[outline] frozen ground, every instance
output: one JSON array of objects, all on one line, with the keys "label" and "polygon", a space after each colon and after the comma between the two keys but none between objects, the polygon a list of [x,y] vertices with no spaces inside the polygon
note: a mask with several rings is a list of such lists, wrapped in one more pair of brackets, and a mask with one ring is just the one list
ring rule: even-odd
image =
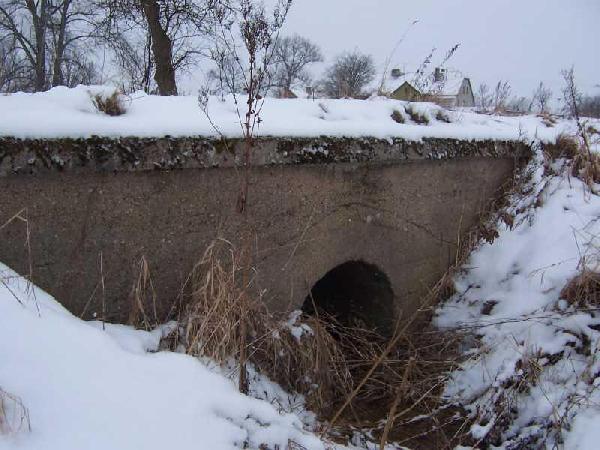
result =
[{"label": "frozen ground", "polygon": [[508,213],[515,221],[508,226],[503,220],[498,223],[499,237],[492,243],[484,243],[473,252],[463,272],[456,281],[457,293],[438,311],[437,322],[439,326],[473,331],[480,341],[467,354],[471,357],[453,376],[446,389],[447,399],[465,406],[476,422],[470,432],[477,439],[487,438],[497,443],[499,449],[526,448],[564,448],[568,450],[594,450],[600,447],[600,317],[597,304],[583,305],[570,304],[561,293],[569,281],[584,269],[594,272],[600,271],[600,198],[578,179],[569,175],[563,161],[552,163],[553,174],[544,174],[541,155],[528,167],[532,174],[528,193],[514,195]]},{"label": "frozen ground", "polygon": [[[195,358],[171,352],[155,352],[161,336],[172,324],[150,333],[107,323],[105,332],[99,322],[84,322],[73,316],[49,295],[28,284],[5,266],[0,265],[0,389],[20,398],[29,415],[30,431],[24,418],[25,411],[18,403],[5,397],[6,422],[0,421],[0,450],[154,450],[175,449],[179,450],[257,448],[264,443],[270,449],[277,448],[286,449],[291,442],[313,450],[341,448],[325,443],[306,429],[307,414],[301,419],[298,415],[279,411],[271,403],[239,394],[231,380],[210,369]],[[274,397],[286,395],[276,386],[262,379],[260,388]]]},{"label": "frozen ground", "polygon": [[[257,135],[288,136],[365,136],[385,138],[398,136],[413,140],[429,137],[472,139],[518,139],[525,135],[543,140],[553,140],[562,130],[572,128],[572,124],[565,122],[549,127],[537,116],[505,117],[482,115],[466,111],[450,111],[445,113],[452,123],[446,123],[438,117],[439,106],[426,103],[413,103],[412,107],[429,118],[429,125],[417,125],[404,110],[408,103],[379,97],[367,100],[299,99],[267,99],[262,115],[262,123]],[[71,88],[58,87],[46,92],[33,94],[19,93],[0,96],[0,136],[31,137],[84,137],[92,135],[111,136],[174,136],[215,135],[215,130],[199,107],[196,96],[165,97],[151,96],[141,93],[131,94],[126,102],[128,113],[119,117],[110,117],[95,110],[90,96],[99,92],[110,93],[112,88],[96,86]],[[229,96],[223,99],[211,97],[208,104],[208,113],[221,132],[228,136],[240,136],[241,130],[233,98]],[[396,109],[404,116],[405,124],[397,123],[390,117]],[[246,106],[240,98],[241,107]]]}]

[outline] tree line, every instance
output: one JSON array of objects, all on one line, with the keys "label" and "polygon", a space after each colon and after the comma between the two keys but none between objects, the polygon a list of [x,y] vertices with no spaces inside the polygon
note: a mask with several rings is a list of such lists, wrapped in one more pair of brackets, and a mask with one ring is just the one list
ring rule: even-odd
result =
[{"label": "tree line", "polygon": [[[101,84],[107,81],[107,73],[112,71],[124,93],[140,90],[161,95],[178,95],[178,75],[204,68],[214,91],[229,92],[242,90],[241,77],[249,62],[236,60],[234,33],[223,33],[223,24],[236,15],[248,0],[0,0],[0,92],[36,92],[59,86]],[[295,86],[318,84],[327,95],[334,97],[354,97],[360,95],[365,85],[373,80],[375,73],[373,59],[356,51],[339,56],[327,71],[325,78],[318,83],[312,80],[308,67],[312,64],[325,61],[318,46],[302,36],[278,36],[269,59],[267,87],[285,97]]]},{"label": "tree line", "polygon": [[[206,73],[210,94],[242,93],[245,88],[243,80],[249,62],[237,57],[234,33],[226,27],[234,26],[234,18],[249,0],[0,0],[0,92],[36,92],[59,86],[102,84],[115,81],[123,92],[143,91],[161,95],[178,95],[178,80],[182,74],[200,70]],[[324,96],[335,98],[358,98],[366,96],[364,89],[374,80],[376,73],[373,58],[356,50],[340,55],[333,60],[320,80],[314,80],[308,70],[311,65],[324,62],[323,54],[316,44],[299,35],[281,36],[277,35],[265,68],[264,90],[282,97],[293,96],[293,88],[310,86]],[[509,81],[500,81],[494,86],[480,85],[475,95],[478,108],[483,111],[526,113],[534,112],[548,113],[552,105],[553,92],[541,81],[530,97],[513,95]],[[580,96],[581,114],[600,117],[600,96]],[[421,66],[426,67],[431,60],[431,54]],[[447,59],[455,52],[457,45],[448,54]]]},{"label": "tree line", "polygon": [[[482,112],[505,113],[526,114],[530,113],[549,114],[553,109],[553,99],[559,106],[559,111],[568,116],[573,117],[572,105],[574,100],[580,115],[586,117],[600,117],[600,95],[585,95],[578,91],[573,99],[564,88],[556,94],[542,82],[537,85],[530,97],[524,96],[512,95],[512,89],[510,83],[505,80],[501,80],[491,87],[484,83],[480,84],[475,94],[476,106]],[[574,68],[562,70],[562,76],[565,86],[572,85],[574,81]]]}]

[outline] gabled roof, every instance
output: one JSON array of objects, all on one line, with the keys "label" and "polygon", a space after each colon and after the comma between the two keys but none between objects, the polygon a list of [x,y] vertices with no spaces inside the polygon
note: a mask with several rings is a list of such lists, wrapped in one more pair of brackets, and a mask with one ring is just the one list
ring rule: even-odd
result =
[{"label": "gabled roof", "polygon": [[[430,89],[427,89],[427,93],[431,93],[440,96],[457,96],[464,81],[466,79],[460,71],[456,70],[446,70],[446,81],[432,83]],[[397,78],[392,77],[388,72],[383,88],[384,92],[391,94],[401,87],[404,83],[408,83],[419,92],[421,91],[415,86],[414,79],[414,73],[409,73]],[[433,78],[433,73],[430,77]]]},{"label": "gabled roof", "polygon": [[404,81],[404,82],[397,86],[392,92],[392,93],[395,92],[405,85],[407,85],[414,90],[420,94],[420,91],[414,85],[414,84],[409,81]]}]

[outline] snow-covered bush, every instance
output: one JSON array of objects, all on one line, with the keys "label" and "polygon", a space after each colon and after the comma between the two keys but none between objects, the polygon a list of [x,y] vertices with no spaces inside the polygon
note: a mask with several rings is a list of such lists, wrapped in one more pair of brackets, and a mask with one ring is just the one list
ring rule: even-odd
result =
[{"label": "snow-covered bush", "polygon": [[422,110],[422,109],[417,107],[413,104],[409,104],[405,109],[406,113],[408,114],[412,122],[421,125],[429,125],[430,119],[427,114],[428,113]]},{"label": "snow-covered bush", "polygon": [[394,110],[391,116],[391,117],[396,123],[403,124],[405,123],[405,120],[404,116],[399,110],[395,109]]}]

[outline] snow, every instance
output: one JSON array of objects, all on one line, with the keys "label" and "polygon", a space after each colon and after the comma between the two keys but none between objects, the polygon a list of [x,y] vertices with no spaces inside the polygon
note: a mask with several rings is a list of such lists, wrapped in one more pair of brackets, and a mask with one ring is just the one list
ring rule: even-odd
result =
[{"label": "snow", "polygon": [[[572,128],[572,124],[562,122],[548,129],[537,116],[505,117],[482,115],[467,111],[449,111],[450,125],[435,119],[439,107],[429,103],[412,104],[428,110],[432,120],[428,126],[408,122],[404,124],[397,123],[390,117],[395,110],[402,111],[409,103],[376,96],[368,100],[336,99],[266,99],[261,117],[262,123],[256,134],[263,136],[289,136],[302,137],[331,136],[360,137],[365,136],[381,138],[400,137],[410,140],[418,140],[429,137],[477,140],[488,139],[517,140],[525,133],[544,141],[553,141],[560,132]],[[109,94],[114,89],[106,86],[79,86],[75,88],[57,87],[45,92],[32,94],[24,93],[0,95],[0,136],[26,138],[88,137],[94,135],[112,137],[133,136],[146,137],[175,136],[214,136],[216,132],[199,106],[196,96],[162,97],[136,93],[126,99],[127,113],[118,117],[111,117],[96,111],[90,98],[97,93]],[[221,132],[233,138],[242,134],[233,96],[223,98],[211,97],[208,103],[208,113]],[[244,98],[237,98],[241,109],[245,104]]]},{"label": "snow", "polygon": [[[468,359],[453,373],[445,391],[448,400],[463,405],[475,420],[471,433],[477,440],[485,437],[495,425],[500,425],[507,415],[509,424],[502,432],[502,448],[512,448],[515,443],[538,439],[549,449],[562,438],[556,430],[560,429],[567,449],[597,449],[597,425],[600,421],[600,318],[595,309],[578,309],[561,298],[561,292],[568,282],[584,269],[598,272],[600,268],[600,198],[578,179],[569,175],[564,161],[554,162],[552,175],[544,174],[543,158],[539,149],[537,156],[528,169],[531,176],[528,195],[514,195],[508,210],[515,218],[511,228],[501,220],[498,224],[499,236],[491,243],[482,243],[471,255],[463,271],[455,280],[456,294],[438,310],[436,320],[438,327],[472,330],[479,338],[477,347],[467,350]],[[502,418],[497,405],[511,406]]]},{"label": "snow", "polygon": [[[307,431],[298,415],[281,412],[271,403],[239,394],[232,381],[209,369],[197,359],[186,355],[168,352],[156,352],[160,337],[172,324],[153,332],[137,331],[107,324],[84,322],[73,316],[46,293],[28,283],[5,266],[0,266],[0,315],[2,322],[0,329],[0,388],[20,399],[30,414],[31,432],[26,429],[0,437],[0,449],[21,450],[120,450],[208,449],[212,450],[242,448],[245,442],[253,450],[264,444],[286,448],[290,440],[309,449],[326,449],[325,444],[314,435]],[[273,385],[265,382],[259,387],[266,391],[273,390]],[[327,448],[341,448],[328,444]]]}]

